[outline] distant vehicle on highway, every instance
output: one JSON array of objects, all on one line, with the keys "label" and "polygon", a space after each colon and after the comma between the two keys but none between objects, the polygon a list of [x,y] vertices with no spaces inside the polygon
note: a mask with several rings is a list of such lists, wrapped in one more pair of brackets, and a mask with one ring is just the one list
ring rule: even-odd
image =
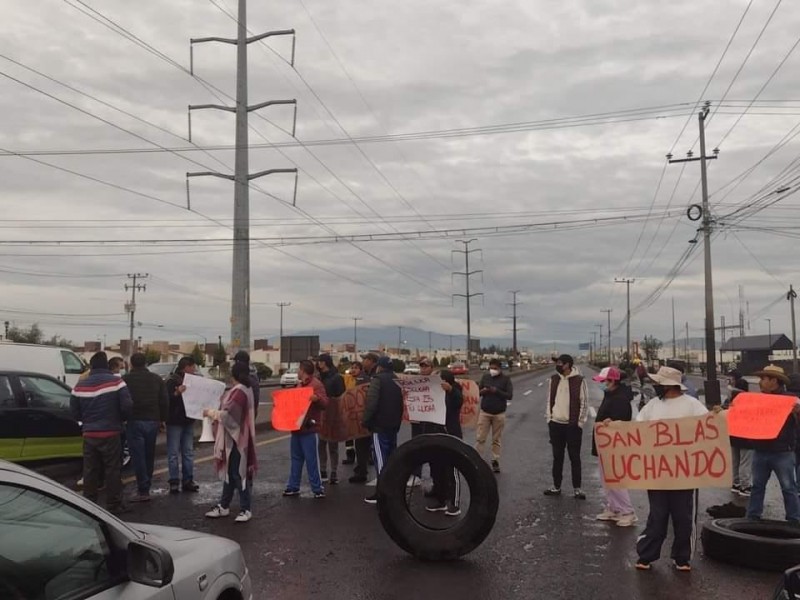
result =
[{"label": "distant vehicle on highway", "polygon": [[465,363],[461,362],[455,362],[450,365],[449,370],[455,375],[466,375],[468,372],[468,368]]},{"label": "distant vehicle on highway", "polygon": [[298,382],[298,367],[291,367],[282,374],[280,378],[280,386],[283,388],[296,386]]},{"label": "distant vehicle on highway", "polygon": [[70,415],[69,406],[71,390],[68,385],[46,374],[23,371],[0,370],[0,459],[15,461],[26,461],[67,458],[77,458],[83,456],[83,444],[80,424]]},{"label": "distant vehicle on highway", "polygon": [[166,380],[174,373],[177,368],[178,364],[177,362],[172,362],[162,363],[160,362],[151,364],[147,367],[149,371],[158,375],[163,379]]},{"label": "distant vehicle on highway", "polygon": [[504,370],[509,368],[509,364],[508,361],[502,361],[500,365],[501,369],[505,369]]},{"label": "distant vehicle on highway", "polygon": [[484,371],[489,369],[489,362],[487,361],[482,361],[479,366],[480,370]]},{"label": "distant vehicle on highway", "polygon": [[80,375],[89,368],[78,355],[68,348],[31,344],[25,344],[9,342],[0,342],[0,369],[22,370],[45,374],[55,378],[71,387],[76,384]]},{"label": "distant vehicle on highway", "polygon": [[404,374],[413,374],[418,375],[421,373],[419,363],[410,362],[405,365]]},{"label": "distant vehicle on highway", "polygon": [[0,461],[0,558],[0,597],[10,599],[39,598],[55,598],[159,600],[169,598],[189,598],[204,600],[252,599],[251,579],[239,544],[231,540],[200,532],[164,526],[124,523],[92,502],[40,474],[4,461]]}]

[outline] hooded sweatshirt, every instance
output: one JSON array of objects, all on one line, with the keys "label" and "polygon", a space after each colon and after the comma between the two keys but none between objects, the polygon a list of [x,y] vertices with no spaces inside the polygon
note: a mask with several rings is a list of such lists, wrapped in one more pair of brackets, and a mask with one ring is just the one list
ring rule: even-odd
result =
[{"label": "hooded sweatshirt", "polygon": [[[595,422],[601,422],[608,418],[614,421],[632,421],[632,407],[633,395],[632,391],[629,387],[618,384],[614,390],[605,390],[603,400],[597,412]],[[591,455],[598,456],[595,440],[593,435],[592,442],[592,448]]]},{"label": "hooded sweatshirt", "polygon": [[546,418],[548,422],[576,425],[582,427],[588,418],[588,394],[586,382],[574,366],[566,376],[560,373],[554,374],[548,381]]}]

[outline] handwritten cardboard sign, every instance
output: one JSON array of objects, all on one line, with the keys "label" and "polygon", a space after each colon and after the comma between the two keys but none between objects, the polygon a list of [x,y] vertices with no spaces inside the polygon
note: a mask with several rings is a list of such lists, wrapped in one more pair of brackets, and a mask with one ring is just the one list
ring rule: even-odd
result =
[{"label": "handwritten cardboard sign", "polygon": [[639,422],[612,421],[609,425],[597,423],[594,430],[604,481],[608,488],[621,489],[679,490],[712,487],[729,488],[732,481],[730,448],[726,416],[710,413],[699,417]]},{"label": "handwritten cardboard sign", "polygon": [[314,389],[310,387],[300,387],[276,391],[272,393],[273,407],[271,418],[273,428],[278,431],[292,432],[300,430],[311,403],[311,398]]},{"label": "handwritten cardboard sign", "polygon": [[366,395],[369,384],[361,384],[346,391],[340,398],[329,398],[328,406],[322,415],[320,434],[321,439],[334,442],[339,442],[369,436],[370,432],[361,425],[366,401]]},{"label": "handwritten cardboard sign", "polygon": [[444,425],[446,421],[446,412],[445,393],[441,386],[442,380],[438,375],[432,376],[414,376],[398,377],[397,382],[404,391],[405,411],[405,418],[413,422],[429,422]]},{"label": "handwritten cardboard sign", "polygon": [[475,428],[477,424],[480,407],[480,398],[478,384],[472,380],[458,379],[457,381],[461,384],[462,390],[463,402],[460,415],[460,421],[463,428]]},{"label": "handwritten cardboard sign", "polygon": [[780,432],[797,401],[797,397],[772,394],[742,392],[736,396],[728,412],[728,424],[730,435],[736,437],[757,440],[767,440],[776,438]]},{"label": "handwritten cardboard sign", "polygon": [[183,380],[183,384],[186,388],[182,395],[186,416],[192,419],[203,419],[203,409],[209,408],[214,409],[219,409],[220,399],[225,390],[225,385],[223,382],[192,374],[186,373]]}]

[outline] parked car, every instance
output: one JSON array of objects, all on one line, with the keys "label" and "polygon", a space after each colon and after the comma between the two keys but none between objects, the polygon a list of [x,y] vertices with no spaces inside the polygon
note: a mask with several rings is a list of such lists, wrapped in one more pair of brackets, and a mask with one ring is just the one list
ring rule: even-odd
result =
[{"label": "parked car", "polygon": [[480,370],[484,371],[489,369],[489,362],[487,361],[482,361],[479,366]]},{"label": "parked car", "polygon": [[77,354],[68,348],[31,344],[25,344],[9,342],[0,342],[0,369],[21,370],[45,374],[55,378],[71,387],[77,383],[79,375],[89,368]]},{"label": "parked car", "polygon": [[501,361],[500,365],[501,369],[506,370],[509,368],[509,364],[508,361]]},{"label": "parked car", "polygon": [[23,371],[0,370],[0,459],[15,461],[26,461],[61,458],[75,458],[83,456],[82,447],[81,426],[72,418],[69,408],[71,389],[67,384],[46,374]]},{"label": "parked car", "polygon": [[33,598],[74,598],[89,599],[134,598],[144,600],[187,598],[210,600],[252,599],[250,576],[239,544],[231,540],[195,531],[163,526],[124,523],[92,502],[51,480],[18,465],[0,461],[0,579],[0,597],[12,599]]},{"label": "parked car", "polygon": [[465,363],[461,362],[455,362],[450,365],[449,370],[455,375],[465,375],[468,373],[468,369]]},{"label": "parked car", "polygon": [[405,365],[404,374],[413,374],[418,375],[421,373],[419,363],[410,362]]},{"label": "parked car", "polygon": [[[177,368],[178,364],[177,362],[173,362],[163,363],[160,362],[151,364],[146,368],[150,371],[158,375],[163,379],[166,380],[174,373]],[[199,372],[195,374],[201,375],[202,373]]]},{"label": "parked car", "polygon": [[282,388],[289,387],[293,387],[297,385],[298,381],[298,367],[291,367],[282,374],[280,378],[280,385]]}]

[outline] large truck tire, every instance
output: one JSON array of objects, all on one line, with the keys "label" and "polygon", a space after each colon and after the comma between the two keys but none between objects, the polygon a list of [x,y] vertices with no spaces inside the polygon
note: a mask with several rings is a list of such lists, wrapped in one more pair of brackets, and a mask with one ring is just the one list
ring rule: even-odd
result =
[{"label": "large truck tire", "polygon": [[704,524],[701,535],[704,553],[711,558],[734,565],[765,571],[783,571],[800,563],[800,526],[781,521],[765,520],[753,520],[744,518],[715,519]]}]

